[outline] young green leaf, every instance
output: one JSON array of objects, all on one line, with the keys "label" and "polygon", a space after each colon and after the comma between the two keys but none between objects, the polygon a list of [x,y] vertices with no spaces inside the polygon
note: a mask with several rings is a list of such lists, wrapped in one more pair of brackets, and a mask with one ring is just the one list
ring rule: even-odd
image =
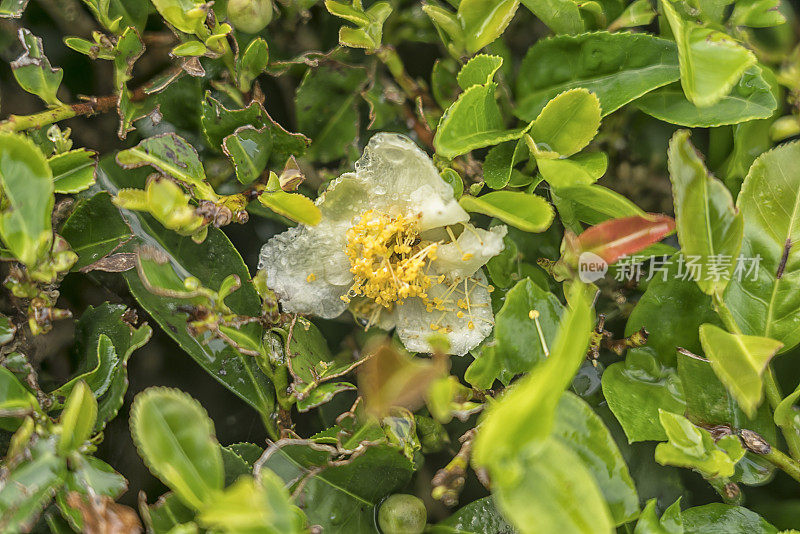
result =
[{"label": "young green leaf", "polygon": [[539,114],[546,103],[564,91],[578,87],[583,87],[595,94],[600,102],[603,115],[608,115],[628,103],[649,92],[679,79],[679,71],[677,49],[674,42],[644,34],[596,32],[572,36],[559,36],[539,41],[529,49],[521,65],[516,87],[517,107],[515,114],[524,121],[531,121]]},{"label": "young green leaf", "polygon": [[462,0],[458,5],[457,17],[462,27],[466,49],[469,55],[473,54],[494,41],[502,34],[511,21],[519,5],[519,0]]},{"label": "young green leaf", "polygon": [[[34,395],[27,390],[13,373],[5,367],[0,366],[0,410],[9,414],[19,413],[21,417],[32,411],[39,410],[39,403]],[[3,417],[0,420],[0,428],[8,430],[12,430],[16,429],[20,421],[15,418],[14,419]]]},{"label": "young green leaf", "polygon": [[800,316],[800,245],[800,177],[795,170],[800,153],[800,143],[792,142],[760,155],[753,164],[743,184],[737,203],[744,219],[744,235],[741,255],[752,260],[743,266],[741,276],[734,276],[725,298],[732,312],[746,334],[772,338],[783,343],[786,351],[800,343],[800,331],[797,327]]},{"label": "young green leaf", "polygon": [[76,193],[84,190],[94,185],[97,163],[96,158],[97,154],[93,151],[85,149],[78,149],[51,156],[47,161],[53,176],[55,193]]},{"label": "young green leaf", "polygon": [[530,10],[546,25],[557,34],[577,34],[585,31],[585,25],[579,10],[577,3],[572,0],[521,0],[522,4]]},{"label": "young green leaf", "polygon": [[30,531],[36,522],[39,514],[51,500],[54,493],[63,485],[67,470],[66,461],[54,454],[52,441],[48,440],[37,447],[31,460],[21,463],[9,473],[0,490],[0,528],[8,532],[21,532]]},{"label": "young green leaf", "polygon": [[656,514],[657,499],[649,499],[638,520],[633,534],[684,534],[683,523],[680,507],[680,499],[668,507],[659,518]]},{"label": "young green leaf", "polygon": [[[727,534],[776,534],[779,530],[756,513],[746,508],[722,503],[713,503],[700,506],[692,507],[682,512],[685,534],[700,534],[714,529]],[[788,534],[792,531],[783,531]]]},{"label": "young green leaf", "polygon": [[97,420],[98,407],[97,402],[92,391],[85,382],[79,381],[72,389],[60,418],[61,433],[57,448],[58,453],[63,456],[79,449],[90,436]]},{"label": "young green leaf", "polygon": [[237,63],[237,83],[241,90],[248,91],[252,88],[252,82],[267,68],[269,61],[269,49],[266,41],[259,36],[251,41],[240,57]]},{"label": "young green leaf", "polygon": [[601,114],[600,102],[596,96],[583,87],[566,91],[558,95],[548,102],[531,125],[530,134],[537,146],[542,150],[555,152],[562,157],[568,157],[578,152],[588,145],[597,133],[600,124]]},{"label": "young green leaf", "polygon": [[537,159],[537,167],[543,178],[552,188],[557,189],[579,185],[591,185],[605,174],[608,163],[608,156],[602,152],[591,152],[593,153],[577,154],[569,158],[557,159],[551,159],[543,158]]},{"label": "young green leaf", "polygon": [[716,326],[704,323],[700,328],[700,338],[705,354],[716,374],[737,401],[747,415],[752,418],[763,397],[763,388],[762,375],[772,357],[782,348],[782,343],[773,339],[762,337],[732,334]]},{"label": "young green leaf", "polygon": [[708,430],[696,426],[683,416],[659,409],[659,419],[665,431],[669,441],[665,443],[661,443],[656,447],[655,456],[656,461],[661,464],[696,469],[709,478],[728,478],[734,474],[735,465],[744,455],[745,451],[738,437],[734,435],[726,435],[715,442]]},{"label": "young green leaf", "polygon": [[258,130],[251,126],[242,126],[223,140],[222,148],[233,164],[238,182],[247,185],[256,180],[266,168],[272,151],[272,136],[266,127]]},{"label": "young green leaf", "polygon": [[266,191],[259,195],[258,199],[260,203],[275,212],[297,222],[311,226],[318,224],[321,219],[321,213],[318,207],[309,198],[297,193],[288,193],[280,190],[278,191]]},{"label": "young green leaf", "polygon": [[528,232],[542,232],[550,226],[554,216],[553,208],[545,199],[536,195],[509,191],[494,191],[478,197],[464,195],[459,200],[459,204],[467,211],[480,213],[497,218],[515,227]]},{"label": "young green leaf", "polygon": [[54,189],[52,173],[46,159],[36,145],[22,135],[3,133],[0,136],[0,184],[2,188],[4,208],[0,214],[0,235],[5,245],[18,260],[32,268],[46,253],[52,242],[51,218],[54,202]]},{"label": "young green leaf", "polygon": [[694,22],[683,19],[672,4],[672,0],[663,0],[661,5],[677,45],[680,63],[681,83],[688,100],[699,107],[706,107],[715,104],[728,94],[741,77],[745,70],[756,63],[756,57],[751,51],[736,43],[732,38],[721,32],[700,26]]},{"label": "young green leaf", "polygon": [[173,490],[186,505],[198,510],[202,510],[219,498],[219,493],[222,489],[224,477],[222,459],[219,446],[214,436],[214,426],[202,406],[187,394],[174,389],[162,388],[151,388],[136,396],[131,409],[130,423],[132,436],[140,454],[151,471]]},{"label": "young green leaf", "polygon": [[696,257],[700,268],[695,281],[704,293],[721,297],[733,274],[742,241],[743,223],[742,214],[735,208],[729,191],[722,182],[710,175],[696,150],[689,140],[690,133],[682,129],[671,138],[669,150],[669,168],[673,189],[678,237],[683,254],[688,258]]},{"label": "young green leaf", "polygon": [[475,85],[484,85],[492,82],[496,73],[502,66],[503,60],[500,56],[483,54],[480,54],[471,58],[460,70],[457,75],[456,79],[459,86],[462,90],[466,90]]},{"label": "young green leaf", "polygon": [[11,68],[18,83],[24,90],[37,96],[50,106],[60,106],[61,102],[56,95],[63,77],[63,70],[59,68],[53,68],[44,53],[41,39],[35,36],[28,30],[24,28],[19,28],[18,36],[24,50],[23,54],[11,63]]}]

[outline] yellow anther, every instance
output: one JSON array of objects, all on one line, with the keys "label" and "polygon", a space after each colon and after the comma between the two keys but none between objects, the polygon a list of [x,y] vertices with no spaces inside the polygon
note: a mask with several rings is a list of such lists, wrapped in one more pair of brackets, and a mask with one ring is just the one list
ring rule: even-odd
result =
[{"label": "yellow anther", "polygon": [[461,260],[466,262],[472,259],[473,259],[474,255],[471,253],[466,253],[462,256]]},{"label": "yellow anther", "polygon": [[309,284],[310,283],[316,280],[316,277],[314,273],[311,273],[307,276],[306,280]]},{"label": "yellow anther", "polygon": [[469,327],[467,328],[471,330],[475,328],[473,321],[469,321],[467,326]]},{"label": "yellow anther", "polygon": [[538,311],[539,310],[530,310],[528,315],[531,320],[533,320],[538,319],[540,315]]}]

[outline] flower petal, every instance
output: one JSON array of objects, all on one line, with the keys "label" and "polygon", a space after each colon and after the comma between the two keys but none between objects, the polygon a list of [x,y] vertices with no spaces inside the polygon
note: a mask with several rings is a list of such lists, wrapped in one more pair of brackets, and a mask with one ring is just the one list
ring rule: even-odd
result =
[{"label": "flower petal", "polygon": [[393,214],[398,212],[409,217],[418,217],[419,230],[423,231],[432,228],[469,221],[469,216],[454,198],[452,188],[441,178],[429,156],[407,137],[398,134],[380,133],[372,137],[362,156],[355,164],[356,173],[346,173],[333,182],[322,198],[320,205],[324,218],[349,219],[369,209],[374,209]]},{"label": "flower petal", "polygon": [[326,318],[333,318],[345,311],[347,305],[342,299],[352,284],[349,261],[344,251],[344,232],[341,227],[324,220],[314,227],[297,226],[271,238],[261,249],[258,269],[266,269],[268,286],[275,291],[286,312],[312,314]]},{"label": "flower petal", "polygon": [[[425,303],[419,298],[408,299],[403,305],[397,306],[397,334],[407,349],[414,352],[431,352],[432,348],[428,340],[434,334],[444,334],[450,342],[450,354],[463,355],[480,344],[491,332],[493,327],[493,319],[490,296],[487,286],[486,278],[482,271],[477,271],[474,276],[458,283],[453,287],[446,282],[432,286],[428,291],[429,299],[442,298],[447,311],[436,310],[428,311]],[[463,312],[463,317],[458,317],[459,312]],[[432,329],[430,325],[435,325],[437,330]]]},{"label": "flower petal", "polygon": [[463,232],[455,241],[438,247],[435,260],[431,263],[438,273],[447,275],[453,281],[471,276],[491,259],[504,249],[503,239],[507,232],[507,228],[504,224],[496,226],[487,231],[465,223]]}]

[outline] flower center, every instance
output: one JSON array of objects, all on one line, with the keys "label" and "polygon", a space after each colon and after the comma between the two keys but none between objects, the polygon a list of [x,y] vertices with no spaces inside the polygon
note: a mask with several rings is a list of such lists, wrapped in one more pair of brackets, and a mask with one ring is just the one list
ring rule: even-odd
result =
[{"label": "flower center", "polygon": [[436,257],[437,243],[421,241],[414,220],[403,216],[392,216],[376,210],[368,210],[360,215],[353,226],[347,232],[347,243],[345,249],[351,265],[350,271],[354,274],[354,282],[346,297],[341,297],[346,301],[353,297],[364,296],[387,308],[391,308],[394,303],[402,304],[405,298],[418,297],[427,299],[426,292],[436,278],[427,274],[430,263]]}]

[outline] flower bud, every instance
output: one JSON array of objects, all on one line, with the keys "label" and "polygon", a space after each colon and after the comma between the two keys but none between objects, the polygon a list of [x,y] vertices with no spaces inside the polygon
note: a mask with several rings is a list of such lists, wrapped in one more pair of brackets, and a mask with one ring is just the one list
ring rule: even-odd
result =
[{"label": "flower bud", "polygon": [[381,531],[385,534],[421,534],[426,526],[427,514],[424,503],[417,497],[407,494],[394,494],[385,499],[379,508],[378,520]]},{"label": "flower bud", "polygon": [[273,6],[271,0],[229,0],[227,9],[228,13],[228,18],[236,30],[252,34],[258,33],[268,25],[272,18],[273,14]]}]

